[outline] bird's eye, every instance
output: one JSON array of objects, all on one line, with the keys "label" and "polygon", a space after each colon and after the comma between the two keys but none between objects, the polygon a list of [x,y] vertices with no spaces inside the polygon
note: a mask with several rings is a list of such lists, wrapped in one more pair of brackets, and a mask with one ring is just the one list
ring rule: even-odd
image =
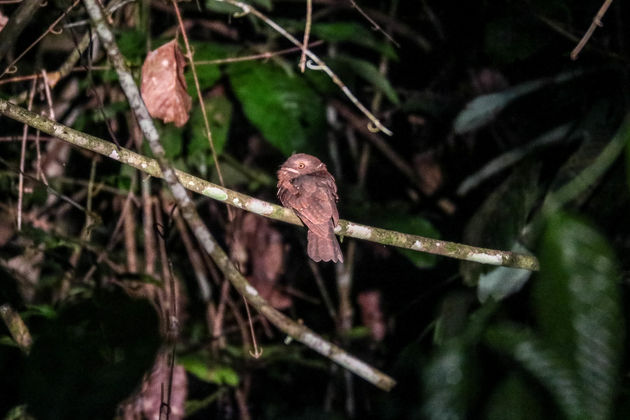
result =
[{"label": "bird's eye", "polygon": [[302,162],[301,161],[298,165],[298,168],[301,169],[305,168],[305,164]]}]

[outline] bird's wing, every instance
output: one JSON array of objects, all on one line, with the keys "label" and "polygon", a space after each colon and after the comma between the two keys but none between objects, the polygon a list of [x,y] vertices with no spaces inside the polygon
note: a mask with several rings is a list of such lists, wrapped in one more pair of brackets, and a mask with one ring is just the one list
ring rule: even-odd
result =
[{"label": "bird's wing", "polygon": [[335,192],[328,184],[326,179],[318,176],[304,175],[294,180],[293,184],[299,192],[291,200],[291,205],[302,220],[307,226],[311,230],[316,234],[324,237],[330,235],[331,225],[330,221],[338,219],[338,214],[335,202]]}]

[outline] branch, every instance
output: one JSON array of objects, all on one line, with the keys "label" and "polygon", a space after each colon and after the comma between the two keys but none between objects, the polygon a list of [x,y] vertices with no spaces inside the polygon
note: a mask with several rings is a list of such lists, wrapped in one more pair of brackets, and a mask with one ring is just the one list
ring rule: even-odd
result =
[{"label": "branch", "polygon": [[576,60],[579,54],[586,44],[591,37],[597,27],[603,27],[602,20],[605,14],[612,2],[612,0],[605,0],[597,13],[588,29],[570,55],[572,60]]},{"label": "branch", "polygon": [[[158,169],[162,174],[184,218],[189,225],[199,243],[241,295],[278,328],[295,339],[384,390],[389,390],[396,384],[392,378],[354,357],[337,346],[325,340],[308,328],[292,320],[272,307],[247,281],[237,269],[204,224],[179,179],[177,173],[167,160],[155,126],[142,99],[138,88],[115,41],[115,38],[96,0],[83,0],[93,25],[107,52],[110,61],[117,71],[119,82],[132,109],[140,127],[159,165]],[[111,150],[111,155],[119,152],[116,150]]]},{"label": "branch", "polygon": [[[418,236],[364,225],[341,219],[335,233],[340,236],[346,236],[399,247],[473,262],[526,269],[534,271],[539,269],[538,260],[534,256],[471,246],[463,244]],[[0,98],[0,113],[6,116],[77,146],[103,155],[158,178],[164,178],[157,161],[124,148],[120,148],[111,142],[83,133],[17,106]],[[303,225],[292,210],[225,188],[179,170],[174,170],[178,178],[185,188],[226,204],[273,219],[297,225]]]}]

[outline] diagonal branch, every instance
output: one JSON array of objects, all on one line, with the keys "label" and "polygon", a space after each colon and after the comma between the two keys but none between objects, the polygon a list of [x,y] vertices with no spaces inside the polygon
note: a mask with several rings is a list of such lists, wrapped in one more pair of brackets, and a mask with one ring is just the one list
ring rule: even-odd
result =
[{"label": "diagonal branch", "polygon": [[[535,271],[539,269],[538,260],[534,256],[478,247],[398,232],[364,225],[341,219],[335,233],[340,236],[346,236],[423,252],[474,262],[526,269]],[[158,178],[163,177],[157,161],[99,138],[83,133],[17,106],[0,98],[0,113],[62,140],[108,157]],[[179,170],[174,170],[178,178],[185,188],[235,207],[270,218],[297,225],[303,224],[291,210],[217,185]]]},{"label": "diagonal branch", "polygon": [[[96,0],[83,0],[94,27],[106,50],[110,61],[115,68],[122,88],[153,154],[156,156],[160,171],[180,209],[182,215],[190,227],[199,243],[239,293],[278,328],[282,331],[350,371],[360,376],[383,390],[389,390],[396,384],[392,378],[349,354],[339,347],[327,341],[305,326],[299,324],[273,308],[247,281],[238,270],[204,224],[196,210],[195,206],[178,178],[177,173],[165,156],[165,151],[161,144],[156,128],[141,97],[140,92],[117,45],[113,34]],[[118,150],[112,150],[113,155]]]}]

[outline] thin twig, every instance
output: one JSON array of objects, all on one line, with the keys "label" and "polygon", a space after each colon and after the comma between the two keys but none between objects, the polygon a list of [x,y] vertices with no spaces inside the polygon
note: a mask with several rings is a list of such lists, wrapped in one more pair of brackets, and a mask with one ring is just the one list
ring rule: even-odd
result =
[{"label": "thin twig", "polygon": [[312,0],[307,0],[306,5],[307,3],[307,8],[305,28],[303,40],[302,44],[302,51],[299,63],[299,66],[302,73],[304,73],[306,64],[306,52],[309,46],[309,40],[311,28],[312,16]]},{"label": "thin twig", "polygon": [[[314,63],[314,65],[307,62],[307,66],[312,70],[321,70],[325,72],[342,91],[348,98],[363,114],[367,116],[371,123],[370,129],[376,131],[381,131],[390,136],[394,134],[378,120],[356,97],[334,72],[315,54],[310,50],[306,48],[306,54]],[[236,0],[220,0],[220,1],[231,4],[241,9],[241,15],[245,15],[250,13],[256,16],[299,48],[305,48],[301,42],[279,25],[262,13],[250,5]]]},{"label": "thin twig", "polygon": [[41,35],[30,45],[20,54],[8,65],[0,76],[1,79],[5,74],[9,73],[13,73],[18,70],[15,65],[22,57],[43,39],[46,35],[54,30],[56,26],[81,0],[75,0],[74,3],[65,10],[48,28],[45,32]]},{"label": "thin twig", "polygon": [[[17,219],[17,230],[20,231],[22,223],[22,206],[23,200],[24,178],[25,165],[26,145],[26,140],[28,133],[29,125],[24,125],[22,139],[20,157],[20,165],[18,187]],[[35,92],[36,84],[36,80],[34,80],[30,91],[28,105],[28,109],[30,110],[32,106]]]},{"label": "thin twig", "polygon": [[157,254],[155,244],[154,222],[152,208],[152,199],[151,184],[152,178],[147,177],[141,181],[141,190],[142,198],[144,245],[145,265],[144,271],[147,275],[152,276],[155,274],[155,265],[157,258]]},{"label": "thin twig", "polygon": [[23,31],[30,22],[35,14],[40,8],[40,0],[26,0],[12,13],[8,22],[4,28],[0,32],[0,62],[2,62],[8,52],[11,50]]},{"label": "thin twig", "polygon": [[590,26],[577,45],[573,50],[570,55],[572,60],[576,60],[579,54],[591,37],[597,27],[603,27],[602,21],[601,21],[612,2],[612,0],[604,0],[604,2],[595,16]]},{"label": "thin twig", "polygon": [[[280,55],[301,51],[303,48],[295,47],[285,49],[237,57],[230,57],[221,59],[205,60],[195,61],[195,66],[228,64],[238,62],[260,60],[265,60]],[[70,67],[63,65],[57,70],[52,72],[48,72],[49,84],[52,88],[64,77],[71,72],[84,72],[88,71],[87,67]],[[0,80],[0,85],[21,82],[39,78],[42,74],[38,73],[29,75],[17,76]],[[84,40],[86,40],[85,49],[89,44],[90,34],[86,32],[86,35],[80,42],[77,49],[73,50],[78,54],[70,54],[68,60],[80,57],[83,50],[81,48],[84,44]],[[94,71],[109,71],[113,68],[107,64],[100,66],[92,66],[89,70]],[[323,40],[317,40],[309,44],[311,48],[323,44]],[[72,61],[67,61],[66,64],[70,63]]]},{"label": "thin twig", "polygon": [[[202,259],[190,236],[179,210],[175,210],[173,213],[173,217],[180,237],[185,248],[187,257],[191,264],[197,280],[198,286],[203,302],[210,302],[211,292],[208,277],[204,268]],[[165,195],[163,195],[162,198],[164,210],[167,211],[166,206],[171,206],[173,202],[167,202]]]},{"label": "thin twig", "polygon": [[[225,184],[213,140],[207,115],[205,106],[198,79],[192,50],[190,46],[179,8],[176,1],[174,0],[172,2],[185,45],[186,49],[186,56],[190,64],[197,95],[203,118],[206,136],[208,140],[220,183],[223,187]],[[232,211],[228,208],[228,212],[230,220],[234,218]]]},{"label": "thin twig", "polygon": [[243,300],[248,318],[248,322],[250,330],[250,335],[252,339],[252,343],[254,348],[254,351],[249,350],[248,352],[253,358],[257,359],[261,357],[263,353],[263,348],[258,349],[257,342],[252,319],[251,315],[247,301],[243,295]]},{"label": "thin twig", "polygon": [[372,26],[373,30],[379,31],[391,42],[397,47],[400,48],[400,45],[395,41],[391,35],[390,35],[384,30],[365,12],[358,5],[354,0],[349,0],[352,5],[352,7],[356,9]]}]

